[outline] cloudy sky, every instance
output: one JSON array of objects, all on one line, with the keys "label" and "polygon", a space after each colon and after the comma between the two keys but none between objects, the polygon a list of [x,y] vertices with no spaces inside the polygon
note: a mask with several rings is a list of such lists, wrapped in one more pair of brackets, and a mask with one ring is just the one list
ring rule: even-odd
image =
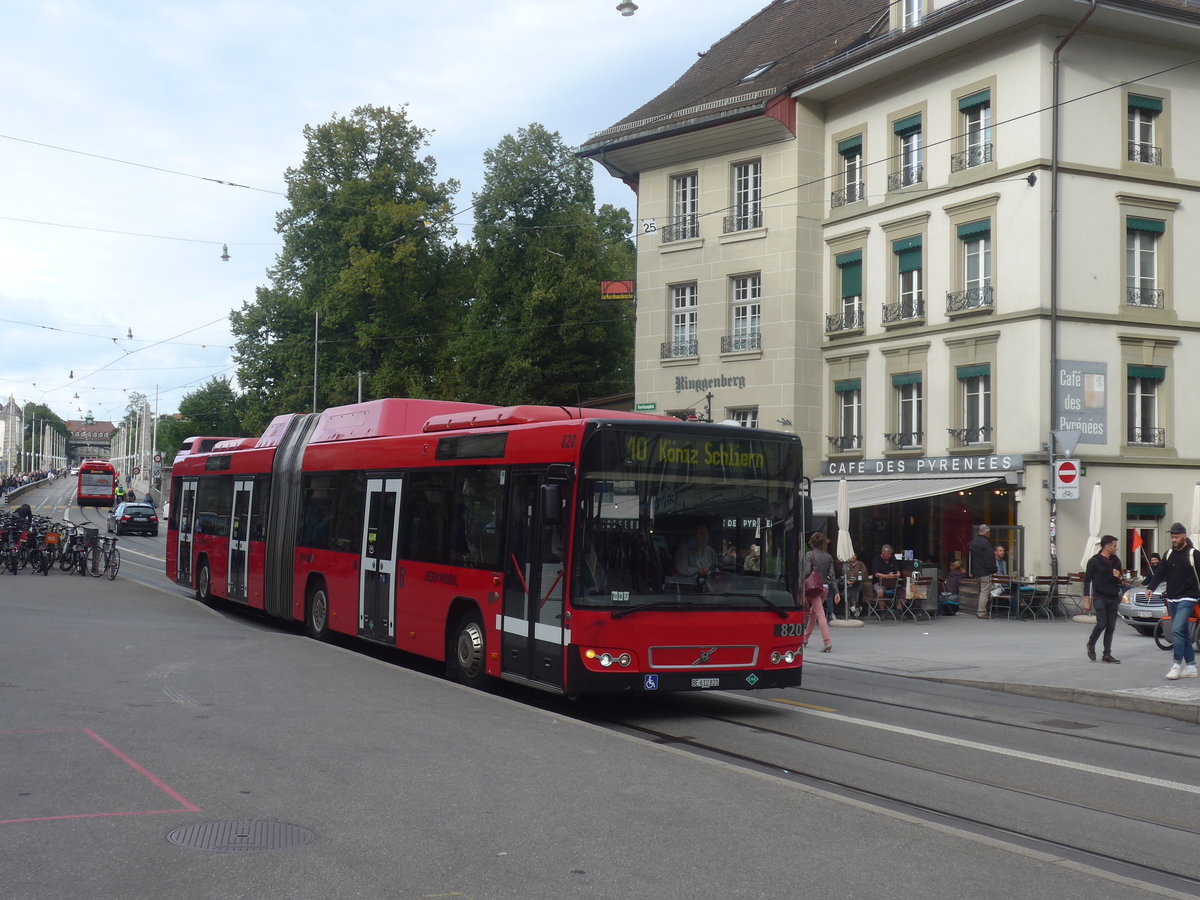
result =
[{"label": "cloudy sky", "polygon": [[[428,152],[438,160],[438,176],[462,182],[456,208],[466,208],[480,185],[483,153],[505,135],[535,121],[559,132],[570,147],[624,116],[669,85],[709,46],[766,4],[766,0],[640,0],[637,14],[622,18],[614,0],[400,0],[186,2],[182,0],[25,0],[5,6],[0,31],[0,81],[7,86],[0,116],[0,401],[43,402],[66,420],[91,411],[97,419],[120,419],[130,392],[144,392],[163,414],[175,411],[181,398],[214,376],[234,375],[226,315],[253,297],[280,249],[274,214],[285,205],[283,171],[302,161],[304,125],[319,125],[362,105],[407,105],[414,124],[434,131]],[[597,200],[633,207],[632,192],[596,168]],[[460,220],[462,238],[469,238],[470,216]]]}]

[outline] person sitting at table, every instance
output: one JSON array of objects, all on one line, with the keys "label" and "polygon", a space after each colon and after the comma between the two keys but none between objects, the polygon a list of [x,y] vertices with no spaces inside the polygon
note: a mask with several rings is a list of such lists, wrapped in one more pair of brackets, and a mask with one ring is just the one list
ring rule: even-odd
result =
[{"label": "person sitting at table", "polygon": [[960,607],[959,591],[962,580],[966,576],[966,572],[961,561],[953,560],[950,564],[944,583],[945,590],[939,594],[938,603],[938,612],[942,615],[956,615]]},{"label": "person sitting at table", "polygon": [[857,554],[852,554],[847,562],[845,571],[848,615],[855,616],[859,615],[859,606],[862,595],[863,583],[868,580],[870,574],[865,563],[857,558]]},{"label": "person sitting at table", "polygon": [[893,598],[902,572],[898,561],[894,556],[893,548],[887,544],[881,546],[880,554],[874,561],[871,572],[874,583],[874,589],[876,600],[876,609],[881,612],[887,609],[887,593],[891,591]]},{"label": "person sitting at table", "polygon": [[1006,555],[1006,549],[1003,545],[997,544],[994,549],[996,564],[995,574],[1002,575],[1008,575]]}]

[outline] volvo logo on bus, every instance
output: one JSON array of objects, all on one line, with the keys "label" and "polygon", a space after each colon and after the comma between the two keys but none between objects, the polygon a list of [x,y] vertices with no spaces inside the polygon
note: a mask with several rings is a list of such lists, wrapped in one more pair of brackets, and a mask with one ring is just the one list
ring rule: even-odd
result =
[{"label": "volvo logo on bus", "polygon": [[712,655],[716,652],[717,648],[714,647],[706,651],[703,651],[697,659],[692,665],[695,666],[709,663]]}]

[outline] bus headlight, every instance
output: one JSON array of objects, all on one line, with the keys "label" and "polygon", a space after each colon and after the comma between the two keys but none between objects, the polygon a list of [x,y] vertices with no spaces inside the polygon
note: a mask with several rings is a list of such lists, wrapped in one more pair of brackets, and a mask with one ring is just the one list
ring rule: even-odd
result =
[{"label": "bus headlight", "polygon": [[593,648],[587,648],[582,654],[585,660],[604,669],[609,669],[615,667],[625,669],[631,667],[635,659],[629,651],[617,650],[605,650]]}]

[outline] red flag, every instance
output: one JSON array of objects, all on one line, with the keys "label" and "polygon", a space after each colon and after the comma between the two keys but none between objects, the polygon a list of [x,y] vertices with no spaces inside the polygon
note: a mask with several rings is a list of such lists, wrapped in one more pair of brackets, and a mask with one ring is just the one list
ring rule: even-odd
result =
[{"label": "red flag", "polygon": [[1139,529],[1134,529],[1134,532],[1131,544],[1132,551],[1136,553],[1143,545],[1143,540]]}]

